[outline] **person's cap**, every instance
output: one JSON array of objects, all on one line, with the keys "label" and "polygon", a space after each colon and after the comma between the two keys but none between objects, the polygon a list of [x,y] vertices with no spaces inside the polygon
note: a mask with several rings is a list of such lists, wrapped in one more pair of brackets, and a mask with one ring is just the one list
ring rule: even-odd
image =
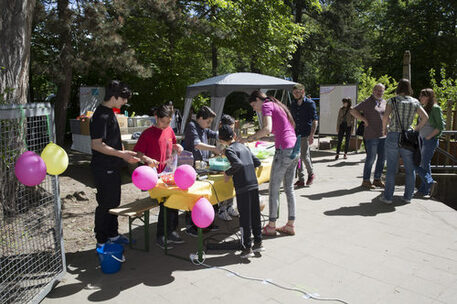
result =
[{"label": "person's cap", "polygon": [[226,141],[229,141],[233,139],[235,134],[234,131],[230,125],[222,125],[219,129],[219,139]]}]

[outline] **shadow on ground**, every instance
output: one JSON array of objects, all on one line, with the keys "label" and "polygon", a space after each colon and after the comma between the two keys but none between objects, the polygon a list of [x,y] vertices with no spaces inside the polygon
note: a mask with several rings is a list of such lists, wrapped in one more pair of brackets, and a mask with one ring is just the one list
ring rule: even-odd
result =
[{"label": "shadow on ground", "polygon": [[360,164],[360,161],[342,161],[338,162],[332,165],[326,165],[329,167],[339,167],[352,166],[356,166]]},{"label": "shadow on ground", "polygon": [[386,213],[394,212],[397,206],[398,207],[406,205],[407,203],[399,199],[395,199],[392,204],[386,204],[379,201],[378,196],[371,201],[372,202],[367,202],[361,203],[357,206],[343,207],[333,210],[325,211],[324,214],[328,216],[375,216],[379,214]]},{"label": "shadow on ground", "polygon": [[324,198],[331,197],[338,197],[351,194],[362,191],[366,191],[365,189],[360,186],[357,187],[349,189],[342,189],[326,192],[308,195],[301,195],[301,197],[303,197],[307,198],[311,200],[320,200]]},{"label": "shadow on ground", "polygon": [[[169,255],[165,255],[164,251],[155,244],[157,223],[152,223],[150,227],[150,252],[125,247],[124,253],[126,261],[122,266],[120,271],[114,274],[106,274],[102,273],[96,251],[92,249],[66,254],[67,270],[78,282],[68,284],[62,283],[54,288],[46,297],[51,298],[65,298],[83,291],[88,292],[87,301],[92,302],[108,301],[115,298],[123,291],[141,284],[152,287],[170,284],[175,280],[172,272],[179,271],[196,271],[205,269],[205,266],[194,265],[190,260],[189,255],[197,252],[199,239],[186,235],[183,230],[180,234],[186,243],[177,245],[173,243],[173,248],[169,250]],[[219,243],[231,240],[238,241],[240,237],[236,235],[239,225],[238,219],[234,218],[231,222],[225,222],[217,219],[216,223],[221,229],[216,232],[208,232],[203,234],[204,247],[209,243]],[[235,250],[213,250],[207,251],[208,255],[205,260],[205,264],[218,267],[251,262],[248,260],[241,260]],[[142,225],[133,229],[133,238],[135,242],[135,247],[144,248],[144,230]],[[179,218],[180,228],[184,222],[184,214],[180,214]]]}]

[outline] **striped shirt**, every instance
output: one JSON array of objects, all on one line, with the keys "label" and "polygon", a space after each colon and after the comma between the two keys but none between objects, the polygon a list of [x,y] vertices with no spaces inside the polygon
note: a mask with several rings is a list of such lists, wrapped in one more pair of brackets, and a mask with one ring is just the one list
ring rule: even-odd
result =
[{"label": "striped shirt", "polygon": [[[399,118],[404,129],[406,130],[410,129],[414,119],[417,109],[421,106],[418,100],[412,97],[408,96],[396,96],[391,98],[387,101],[387,105],[390,105],[392,109],[390,116],[390,121],[388,129],[391,132],[401,132],[402,128],[398,122],[398,118]],[[397,109],[398,113],[399,117],[397,115]]]}]

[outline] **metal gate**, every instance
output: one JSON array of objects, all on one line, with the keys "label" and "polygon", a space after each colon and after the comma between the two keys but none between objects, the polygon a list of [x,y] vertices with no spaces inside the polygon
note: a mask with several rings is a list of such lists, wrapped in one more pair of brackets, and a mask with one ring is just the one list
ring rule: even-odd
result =
[{"label": "metal gate", "polygon": [[20,155],[27,150],[40,154],[44,148],[54,137],[54,113],[50,103],[33,103],[22,105],[0,105],[0,264],[0,303],[38,303],[44,298],[54,285],[65,273],[65,262],[61,220],[61,210],[58,177],[47,175],[41,184],[31,187],[21,184],[16,177],[14,171],[15,162]]}]

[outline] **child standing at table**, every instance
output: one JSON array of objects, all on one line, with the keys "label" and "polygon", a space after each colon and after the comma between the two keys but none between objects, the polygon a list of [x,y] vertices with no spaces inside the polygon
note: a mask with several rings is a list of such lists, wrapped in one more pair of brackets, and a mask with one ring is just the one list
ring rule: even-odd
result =
[{"label": "child standing at table", "polygon": [[[156,125],[150,127],[143,132],[134,148],[138,156],[146,165],[157,168],[158,173],[162,172],[165,168],[166,162],[172,155],[172,151],[176,151],[179,155],[183,150],[182,146],[177,144],[174,132],[170,126],[171,118],[173,113],[170,107],[166,105],[162,105],[155,111]],[[160,207],[157,225],[157,238],[156,243],[160,248],[165,249],[165,244],[163,214],[164,208],[167,208],[167,229],[168,243],[172,243],[179,244],[184,242],[176,230],[178,225],[178,210],[165,207],[160,203]],[[172,248],[170,245],[168,249]]]},{"label": "child standing at table", "polygon": [[[216,116],[216,114],[212,109],[207,106],[203,106],[196,114],[196,120],[193,120],[188,123],[185,130],[185,134],[183,144],[184,149],[193,153],[194,161],[207,161],[210,157],[211,151],[215,154],[220,154],[221,151],[214,145],[209,145],[208,140],[212,138],[217,139],[217,132],[210,129],[211,124]],[[197,228],[191,219],[191,213],[186,211],[186,234],[187,234],[193,237],[198,237],[198,232]],[[212,231],[218,231],[218,226],[213,223],[208,228]]]},{"label": "child standing at table", "polygon": [[[255,168],[260,166],[261,162],[251,152],[245,145],[235,141],[236,136],[233,129],[227,125],[223,125],[219,130],[219,139],[222,144],[229,145],[224,152],[232,167],[224,172],[226,183],[232,175],[235,189],[238,209],[240,217],[240,229],[242,238],[241,241],[243,249],[240,255],[241,258],[248,258],[253,256],[255,252],[263,251],[262,241],[259,198],[258,183]],[[252,246],[251,237],[251,230],[254,237],[254,243]]]},{"label": "child standing at table", "polygon": [[[238,210],[233,207],[233,198],[229,199],[224,201],[219,204],[219,209],[217,214],[220,219],[227,221],[231,221],[233,216],[238,218],[239,214]],[[229,126],[233,131],[235,128],[235,122],[234,118],[227,114],[223,114],[221,118],[220,124],[219,128],[225,125]]]}]

